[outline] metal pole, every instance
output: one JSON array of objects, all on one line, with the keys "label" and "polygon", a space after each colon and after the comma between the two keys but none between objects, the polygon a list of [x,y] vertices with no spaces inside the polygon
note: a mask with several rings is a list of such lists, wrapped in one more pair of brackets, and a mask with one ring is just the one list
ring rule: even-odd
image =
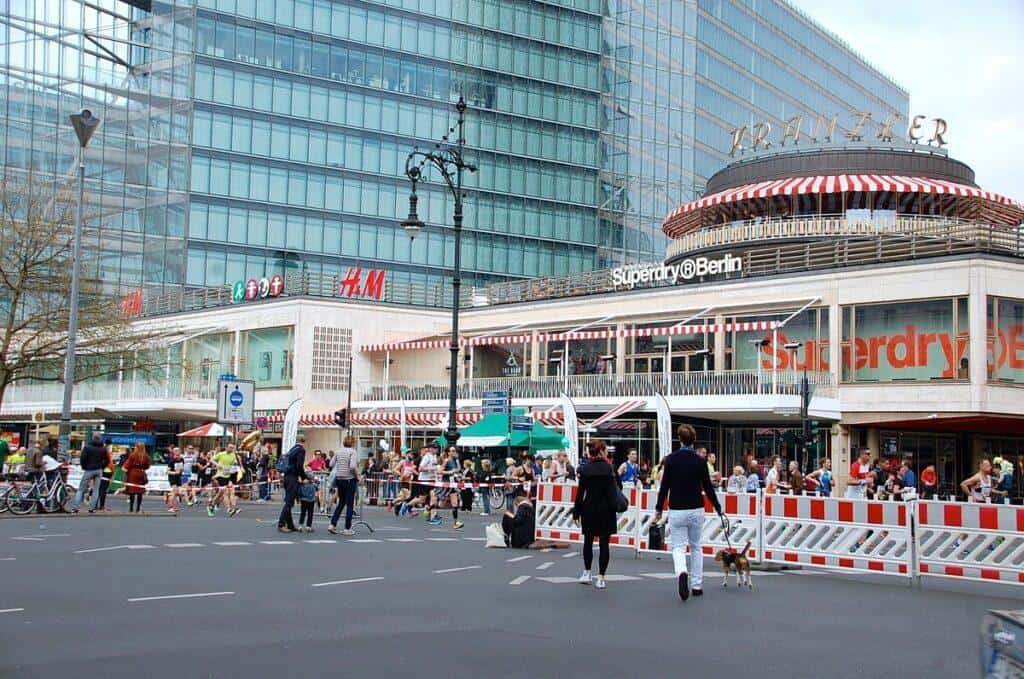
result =
[{"label": "metal pole", "polygon": [[85,144],[80,145],[78,199],[73,239],[72,279],[71,286],[67,348],[64,369],[64,385],[59,432],[58,458],[63,462],[69,460],[71,425],[72,392],[74,384],[76,341],[78,325],[78,311],[80,292],[80,278],[85,168]]},{"label": "metal pole", "polygon": [[[462,193],[463,169],[461,162],[456,165],[455,205],[453,222],[455,234],[453,280],[452,331],[450,349],[449,416],[449,425],[446,437],[449,446],[455,446],[459,436],[456,419],[457,409],[457,388],[458,372],[460,292],[461,288],[461,245],[463,214],[463,197]],[[456,108],[458,112],[457,125],[458,129],[457,148],[460,161],[463,155],[465,142],[464,133],[464,115],[467,104],[460,98]]]}]

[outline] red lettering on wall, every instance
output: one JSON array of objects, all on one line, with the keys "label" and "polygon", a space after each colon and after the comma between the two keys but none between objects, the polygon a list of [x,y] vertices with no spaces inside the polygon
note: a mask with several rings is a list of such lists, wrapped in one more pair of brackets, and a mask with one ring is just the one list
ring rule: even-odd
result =
[{"label": "red lettering on wall", "polygon": [[350,267],[347,272],[345,278],[341,281],[339,291],[340,296],[347,297],[358,296],[360,293],[360,284],[362,276],[362,267]]},{"label": "red lettering on wall", "polygon": [[912,325],[908,324],[905,329],[905,333],[894,335],[888,343],[887,352],[887,359],[889,364],[896,369],[900,369],[917,366],[916,347],[916,328]]},{"label": "red lettering on wall", "polygon": [[1008,327],[1009,333],[1009,338],[1005,343],[1006,349],[1003,354],[1007,356],[1010,369],[1019,370],[1024,369],[1024,325],[1012,325]]}]

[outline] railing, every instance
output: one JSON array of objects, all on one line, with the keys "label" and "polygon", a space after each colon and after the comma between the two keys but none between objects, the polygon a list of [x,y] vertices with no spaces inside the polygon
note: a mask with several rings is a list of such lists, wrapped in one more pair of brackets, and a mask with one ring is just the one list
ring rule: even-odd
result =
[{"label": "railing", "polygon": [[820,238],[906,237],[964,242],[987,250],[994,250],[1018,256],[1024,255],[1024,243],[1020,230],[945,217],[914,216],[910,217],[878,217],[874,219],[854,219],[835,214],[812,217],[781,218],[742,222],[703,228],[676,238],[670,243],[667,253],[669,259],[705,250],[775,241],[800,240]]},{"label": "railing", "polygon": [[[216,396],[217,379],[208,380],[173,380],[169,382],[125,380],[121,383],[116,380],[90,381],[79,383],[74,386],[73,397],[76,402],[110,402],[128,400],[163,400],[167,399],[196,400],[214,400]],[[63,392],[63,382],[48,382],[46,383],[15,383],[6,390],[3,399],[4,409],[17,409],[20,403],[52,403],[61,401]]]},{"label": "railing", "polygon": [[[567,378],[559,376],[478,378],[458,383],[459,399],[479,399],[484,391],[509,391],[513,398],[557,398],[564,392],[574,398],[630,397],[645,398],[661,392],[669,396],[752,395],[800,395],[804,373],[740,370],[714,372],[664,373],[639,373],[616,375],[572,375]],[[400,381],[386,383],[364,383],[357,386],[355,398],[362,401],[395,401],[444,400],[448,398],[448,384]],[[806,376],[813,394],[825,397],[836,397],[836,385],[831,372],[807,372]]]}]

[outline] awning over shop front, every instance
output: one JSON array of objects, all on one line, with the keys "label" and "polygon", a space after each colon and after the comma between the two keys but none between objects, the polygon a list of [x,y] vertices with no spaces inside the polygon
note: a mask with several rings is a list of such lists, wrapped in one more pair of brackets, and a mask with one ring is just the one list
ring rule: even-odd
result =
[{"label": "awning over shop front", "polygon": [[646,404],[646,399],[641,399],[637,400],[629,400],[625,401],[609,411],[605,413],[587,425],[590,427],[597,427],[624,414],[642,407]]},{"label": "awning over shop front", "polygon": [[[300,415],[299,423],[299,427],[304,429],[319,428],[335,428],[334,417],[333,413],[312,413]],[[267,417],[268,423],[283,423],[284,419],[284,410]]]},{"label": "awning over shop front", "polygon": [[[781,326],[780,321],[770,320],[759,320],[727,323],[711,323],[696,325],[678,325],[662,327],[646,327],[617,330],[585,330],[570,332],[538,333],[536,337],[539,342],[556,342],[599,339],[703,334],[736,331],[742,332],[751,331],[772,330]],[[429,339],[364,345],[359,348],[361,352],[401,351],[434,348],[448,348],[449,339]],[[533,340],[533,334],[518,334],[516,335],[472,337],[460,339],[460,346],[479,346],[517,344],[527,343]]]},{"label": "awning over shop front", "polygon": [[[399,411],[354,412],[350,414],[349,425],[355,428],[393,428],[401,426],[401,415]],[[415,428],[440,429],[447,426],[448,412],[438,412],[408,411],[406,415],[406,426]],[[541,412],[530,413],[538,423],[548,426],[562,426],[562,415],[561,411]],[[480,421],[484,416],[478,412],[458,412],[457,417],[457,426],[468,426]]]}]

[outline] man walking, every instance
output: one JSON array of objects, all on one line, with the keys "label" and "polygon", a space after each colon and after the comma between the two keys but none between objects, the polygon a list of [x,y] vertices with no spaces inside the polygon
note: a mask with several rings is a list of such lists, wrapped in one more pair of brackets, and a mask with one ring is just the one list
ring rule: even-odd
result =
[{"label": "man walking", "polygon": [[[692,447],[697,434],[691,425],[684,424],[678,427],[677,433],[681,447],[665,458],[663,475],[656,505],[655,523],[661,523],[662,509],[667,498],[669,502],[669,519],[674,567],[678,582],[678,592],[681,599],[686,602],[691,593],[695,596],[702,596],[703,567],[702,534],[704,523],[704,493],[720,516],[724,516],[711,481],[706,460],[698,455]],[[690,561],[688,570],[686,549],[688,543]]]},{"label": "man walking", "polygon": [[86,489],[92,484],[92,498],[89,513],[94,513],[98,505],[100,497],[100,485],[102,481],[103,470],[107,463],[107,452],[99,432],[93,432],[91,438],[83,447],[80,458],[80,465],[82,473],[72,510],[73,513],[78,513],[85,496]]},{"label": "man walking", "polygon": [[293,520],[292,509],[299,495],[300,485],[300,475],[304,474],[306,452],[304,446],[305,436],[299,432],[296,437],[296,442],[286,454],[286,466],[283,470],[284,504],[278,522],[278,531],[286,533],[295,532],[296,528]]},{"label": "man walking", "polygon": [[329,462],[329,466],[334,470],[334,484],[337,492],[338,502],[334,510],[328,530],[331,534],[337,534],[337,526],[342,510],[346,511],[344,527],[342,534],[346,536],[353,536],[352,524],[355,496],[358,491],[358,467],[359,457],[355,446],[356,442],[353,436],[346,436],[340,449]]}]

